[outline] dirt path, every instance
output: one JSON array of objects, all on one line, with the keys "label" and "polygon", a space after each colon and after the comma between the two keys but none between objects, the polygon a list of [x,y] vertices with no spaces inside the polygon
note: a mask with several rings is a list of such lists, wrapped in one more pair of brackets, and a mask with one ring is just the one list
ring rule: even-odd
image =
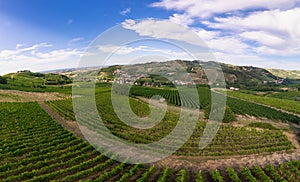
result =
[{"label": "dirt path", "polygon": [[68,121],[66,120],[57,113],[54,111],[46,104],[42,101],[39,101],[38,104],[54,119],[63,126],[63,127],[77,136],[84,139],[84,137],[81,132],[76,122],[77,121]]},{"label": "dirt path", "polygon": [[1,90],[0,88],[0,102],[27,102],[42,101],[59,100],[69,98],[70,96],[56,92],[29,92],[14,90]]},{"label": "dirt path", "polygon": [[296,160],[300,160],[300,150],[299,146],[294,151],[289,153],[285,152],[277,152],[270,154],[255,154],[235,156],[208,157],[204,156],[171,156],[159,162],[155,163],[155,165],[160,167],[169,166],[176,169],[182,168],[182,167],[193,170],[195,172],[200,170],[205,171],[210,171],[215,169],[226,170],[227,167],[241,168],[244,167],[253,167],[259,165],[259,166],[274,165],[282,164],[288,161]]}]

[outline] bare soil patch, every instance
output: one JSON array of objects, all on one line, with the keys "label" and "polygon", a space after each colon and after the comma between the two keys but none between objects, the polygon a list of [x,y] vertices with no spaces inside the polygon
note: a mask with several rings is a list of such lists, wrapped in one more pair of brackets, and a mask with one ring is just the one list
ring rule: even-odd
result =
[{"label": "bare soil patch", "polygon": [[37,92],[28,92],[13,90],[0,90],[0,102],[28,102],[43,101],[58,100],[65,99],[69,97],[71,97],[64,94],[59,93],[55,92],[47,92],[43,93]]}]

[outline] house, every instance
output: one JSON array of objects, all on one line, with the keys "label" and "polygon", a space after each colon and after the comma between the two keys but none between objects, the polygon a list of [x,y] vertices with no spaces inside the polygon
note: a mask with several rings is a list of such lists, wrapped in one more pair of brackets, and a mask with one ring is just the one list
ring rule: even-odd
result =
[{"label": "house", "polygon": [[235,91],[239,91],[240,89],[239,88],[231,87],[230,86],[230,90]]}]

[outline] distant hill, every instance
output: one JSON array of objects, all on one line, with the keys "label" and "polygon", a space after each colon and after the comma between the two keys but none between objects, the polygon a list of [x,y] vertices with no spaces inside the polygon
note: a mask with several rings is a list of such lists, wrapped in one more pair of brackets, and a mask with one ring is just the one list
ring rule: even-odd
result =
[{"label": "distant hill", "polygon": [[[173,61],[143,63],[131,65],[119,65],[107,66],[99,70],[95,67],[87,68],[83,68],[55,70],[41,73],[36,73],[26,70],[1,76],[6,80],[8,85],[31,87],[44,87],[47,85],[61,85],[71,83],[73,78],[84,73],[85,77],[85,81],[94,79],[94,75],[98,75],[97,80],[100,82],[113,82],[118,74],[119,76],[119,82],[134,84],[158,86],[163,85],[173,86],[174,83],[172,83],[163,76],[165,75],[173,78],[179,81],[174,84],[189,84],[188,81],[182,82],[184,74],[182,71],[178,71]],[[300,71],[290,71],[260,68],[251,66],[238,66],[215,62],[211,61],[207,62],[201,61],[197,61],[175,60],[184,68],[184,72],[188,72],[195,83],[201,85],[209,85],[206,74],[214,74],[214,65],[221,65],[224,75],[227,87],[237,87],[243,89],[250,89],[263,91],[276,90],[287,87],[300,88]],[[161,76],[155,75],[150,72],[157,72],[158,70]],[[203,67],[207,68],[206,72],[201,68]],[[146,75],[145,73],[151,73]]]},{"label": "distant hill", "polygon": [[24,71],[19,71],[15,73],[10,73],[2,76],[7,79],[7,84],[18,86],[30,87],[39,88],[44,87],[47,85],[61,85],[71,83],[72,81],[70,78],[64,75],[52,73],[43,74],[43,73],[32,72],[28,70],[22,70]]},{"label": "distant hill", "polygon": [[273,74],[273,75],[284,78],[296,79],[300,79],[300,71],[296,70],[290,70],[274,69],[265,69],[267,70]]},{"label": "distant hill", "polygon": [[[269,71],[265,69],[256,67],[248,66],[236,66],[222,63],[218,63],[222,67],[227,85],[229,87],[231,86],[243,88],[254,88],[258,87],[261,89],[269,89],[275,86],[275,87],[282,86],[290,84],[293,81],[289,79],[284,79],[283,77],[279,77],[273,74]],[[122,74],[128,74],[132,76],[133,74],[138,72],[142,73],[143,70],[156,68],[161,70],[162,74],[166,74],[168,75],[173,74],[174,70],[172,66],[172,61],[168,61],[166,62],[154,62],[142,64],[138,64],[126,66],[114,65],[100,70],[99,75],[99,80],[109,81],[114,80],[118,70],[127,70]],[[201,66],[205,66],[208,69],[217,63],[212,61],[208,62],[198,61],[193,61],[175,60],[183,67],[188,71],[196,84],[208,84],[208,80],[206,78],[206,74]],[[156,76],[150,75],[148,79],[152,81],[157,82],[162,81]],[[145,78],[144,81],[148,81]]]}]

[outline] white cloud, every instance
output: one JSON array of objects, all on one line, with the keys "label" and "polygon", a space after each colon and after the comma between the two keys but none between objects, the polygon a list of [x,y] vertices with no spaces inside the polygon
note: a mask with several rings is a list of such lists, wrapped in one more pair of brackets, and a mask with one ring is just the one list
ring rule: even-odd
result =
[{"label": "white cloud", "polygon": [[127,8],[120,12],[121,15],[124,16],[130,13],[131,12],[131,8]]},{"label": "white cloud", "polygon": [[4,50],[0,51],[0,59],[7,59],[11,57],[14,57],[24,52],[30,51],[34,51],[40,48],[51,47],[52,47],[52,45],[47,43],[39,43],[41,44],[36,44],[32,46],[23,48],[20,48],[24,45],[22,44],[18,44],[16,45],[16,49],[12,50]]},{"label": "white cloud", "polygon": [[284,10],[286,11],[274,10],[257,12],[253,13],[248,16],[244,17],[239,17],[235,16],[224,18],[215,18],[215,22],[205,22],[209,27],[214,28],[222,29],[226,31],[234,32],[246,40],[256,41],[259,45],[251,48],[259,54],[285,55],[286,56],[293,54],[300,54],[300,26],[299,22],[300,16],[300,8],[293,8],[295,9]]},{"label": "white cloud", "polygon": [[167,55],[169,57],[176,58],[176,59],[189,57],[187,56],[189,55],[185,52],[181,51],[176,51],[169,49],[163,49],[146,46],[138,46],[134,47],[128,46],[121,46],[123,47],[112,45],[102,45],[98,47],[98,51],[99,50],[105,53],[110,53],[121,56],[124,55],[128,55],[129,57],[131,53],[140,53],[140,57],[141,56],[151,53],[150,54],[154,53],[163,55]]},{"label": "white cloud", "polygon": [[236,39],[237,38],[226,36],[228,37],[218,37],[207,42],[208,46],[214,51],[221,51],[225,53],[237,53],[241,54],[242,53],[246,53],[249,46],[241,41],[242,40]]},{"label": "white cloud", "polygon": [[300,0],[263,0],[265,1],[259,0],[242,1],[232,0],[177,0],[161,0],[163,1],[152,3],[151,6],[156,7],[163,8],[169,10],[175,10],[183,12],[191,17],[206,18],[216,14],[232,12],[257,8],[264,9],[276,9],[285,10],[291,8],[297,4]]},{"label": "white cloud", "polygon": [[79,59],[83,51],[76,49],[63,49],[42,51],[41,49],[53,46],[47,43],[42,43],[27,47],[21,48],[17,44],[16,49],[10,50],[4,50],[0,51],[0,65],[8,65],[4,67],[0,67],[0,73],[3,74],[16,71],[25,69],[29,69],[33,71],[38,71],[56,69],[64,68],[69,67],[76,67]]},{"label": "white cloud", "polygon": [[169,17],[169,20],[175,23],[186,26],[190,25],[194,23],[194,20],[192,18],[185,14],[173,14],[173,15]]},{"label": "white cloud", "polygon": [[137,51],[147,50],[147,47],[144,46],[134,47],[123,46],[121,47],[113,45],[102,45],[98,47],[99,50],[105,53],[114,53],[120,55],[124,55]]},{"label": "white cloud", "polygon": [[[263,60],[268,57],[277,57],[281,59],[300,56],[300,26],[299,22],[300,18],[300,0],[277,0],[279,1],[267,0],[263,1],[259,0],[244,1],[228,0],[187,0],[183,1],[179,0],[163,0],[153,3],[149,6],[175,11],[174,15],[168,18],[172,19],[185,26],[195,25],[190,29],[194,29],[213,51],[222,57],[225,61],[234,60],[242,62],[243,59],[248,59],[248,64],[252,64],[253,57],[258,58],[258,62]],[[199,23],[201,28],[195,28]],[[267,63],[275,63],[271,61]]]},{"label": "white cloud", "polygon": [[282,45],[286,42],[283,37],[282,39],[281,37],[270,34],[263,31],[248,31],[241,33],[240,36],[246,39],[253,40],[260,43],[260,44],[272,47],[277,47]]},{"label": "white cloud", "polygon": [[192,30],[194,30],[201,39],[207,41],[211,40],[220,36],[221,32],[219,31],[208,31],[202,28],[192,28]]},{"label": "white cloud", "polygon": [[205,46],[197,34],[192,30],[175,23],[174,23],[169,20],[162,20],[146,19],[139,22],[129,19],[122,23],[123,28],[131,30],[133,30],[141,36],[147,36],[158,39],[168,39],[180,41],[200,46]]},{"label": "white cloud", "polygon": [[215,22],[210,22],[206,21],[205,24],[212,28],[216,28],[234,30],[238,31],[245,30],[258,30],[276,33],[279,33],[291,35],[293,37],[300,37],[300,27],[299,23],[300,15],[300,8],[290,9],[285,11],[281,11],[277,9],[276,10],[264,11],[255,12],[246,17],[242,17],[232,16],[225,18],[217,18],[219,17],[214,18]]},{"label": "white cloud", "polygon": [[76,37],[72,39],[68,42],[68,43],[72,45],[82,41],[85,39],[82,37]]}]

